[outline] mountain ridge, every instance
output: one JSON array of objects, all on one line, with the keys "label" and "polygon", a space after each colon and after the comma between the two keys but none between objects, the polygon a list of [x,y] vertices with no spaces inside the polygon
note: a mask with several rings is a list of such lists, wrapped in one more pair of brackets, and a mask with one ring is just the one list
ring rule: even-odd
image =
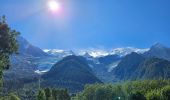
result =
[{"label": "mountain ridge", "polygon": [[143,54],[143,53],[148,51],[150,49],[145,48],[147,49],[142,49],[131,47],[126,47],[122,48],[115,48],[110,50],[98,49],[90,49],[82,50],[84,49],[80,50],[82,49],[75,51],[70,50],[54,49],[44,49],[43,51],[49,54],[54,55],[58,55],[56,54],[60,55],[62,53],[72,51],[68,54],[71,55],[75,55],[82,56],[88,53],[88,55],[89,55],[94,58],[96,58],[112,55],[117,55],[121,57],[126,56],[126,55],[131,53],[134,52],[141,54]]},{"label": "mountain ridge", "polygon": [[[169,73],[170,75],[170,59],[169,61],[170,55],[170,48],[167,47],[159,43],[158,43],[151,46],[150,50],[146,52],[143,54],[132,53],[123,57],[121,61],[115,69],[113,69],[112,73],[120,80],[132,80],[149,79],[168,79],[170,78]],[[137,58],[133,56],[134,54],[139,57],[137,57]],[[139,63],[135,64],[136,60]],[[141,58],[142,58],[142,60],[138,60]]]}]

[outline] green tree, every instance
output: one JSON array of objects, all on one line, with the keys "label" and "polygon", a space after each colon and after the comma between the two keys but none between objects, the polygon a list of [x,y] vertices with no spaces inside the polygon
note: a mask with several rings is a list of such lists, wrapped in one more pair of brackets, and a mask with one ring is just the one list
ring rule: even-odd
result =
[{"label": "green tree", "polygon": [[17,39],[16,39],[19,34],[19,33],[14,30],[11,30],[7,23],[6,24],[6,20],[5,16],[1,16],[3,17],[0,17],[0,74],[1,88],[2,86],[2,79],[3,71],[4,69],[8,69],[10,65],[10,59],[9,61],[10,55],[11,55],[15,53],[17,53],[18,47]]},{"label": "green tree", "polygon": [[44,90],[46,98],[46,100],[51,100],[52,98],[52,93],[50,88],[45,88]]},{"label": "green tree", "polygon": [[37,100],[46,100],[46,96],[44,90],[40,90],[38,93],[37,98]]},{"label": "green tree", "polygon": [[11,92],[8,96],[0,97],[0,100],[21,100],[19,97],[12,93]]},{"label": "green tree", "polygon": [[52,96],[54,100],[57,100],[58,96],[58,90],[54,89],[52,89]]},{"label": "green tree", "polygon": [[14,94],[12,92],[9,96],[10,99],[8,100],[19,100],[21,99]]},{"label": "green tree", "polygon": [[120,100],[118,99],[124,100],[125,98],[125,93],[124,93],[121,85],[106,85],[100,84],[96,84],[94,85],[87,85],[82,93],[78,94],[77,97],[74,98],[77,98],[79,100]]},{"label": "green tree", "polygon": [[165,86],[162,90],[162,96],[164,100],[170,100],[170,86]]},{"label": "green tree", "polygon": [[129,98],[131,100],[146,100],[145,96],[141,93],[139,92],[134,92],[136,93],[132,93]]},{"label": "green tree", "polygon": [[161,91],[159,90],[154,90],[149,92],[146,94],[146,96],[147,100],[161,100],[162,99],[161,96]]},{"label": "green tree", "polygon": [[67,89],[65,89],[64,91],[63,89],[64,99],[65,100],[70,100],[71,98],[69,94],[68,93]]},{"label": "green tree", "polygon": [[[38,94],[37,97],[37,100],[71,100],[71,98],[67,90],[68,89],[53,89],[51,90],[50,88],[46,88],[46,89],[39,91],[39,94],[38,92],[39,96]],[[44,91],[44,95],[42,97],[42,92],[40,91]],[[41,98],[41,99],[38,99],[39,98]],[[46,99],[42,99],[43,98],[44,98]]]}]

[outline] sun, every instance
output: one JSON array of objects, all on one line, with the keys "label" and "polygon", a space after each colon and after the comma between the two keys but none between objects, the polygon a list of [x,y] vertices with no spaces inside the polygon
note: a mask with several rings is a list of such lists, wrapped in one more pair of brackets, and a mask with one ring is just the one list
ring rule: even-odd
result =
[{"label": "sun", "polygon": [[48,6],[49,10],[53,12],[57,12],[60,8],[60,4],[55,0],[49,0],[48,2]]}]

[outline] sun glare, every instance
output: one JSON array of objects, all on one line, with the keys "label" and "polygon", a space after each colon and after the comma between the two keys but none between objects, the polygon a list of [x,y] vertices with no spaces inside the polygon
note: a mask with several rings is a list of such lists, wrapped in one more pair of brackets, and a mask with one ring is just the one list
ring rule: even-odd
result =
[{"label": "sun glare", "polygon": [[55,0],[49,0],[48,2],[48,6],[49,10],[54,11],[52,12],[57,12],[58,11],[60,7],[59,3]]}]

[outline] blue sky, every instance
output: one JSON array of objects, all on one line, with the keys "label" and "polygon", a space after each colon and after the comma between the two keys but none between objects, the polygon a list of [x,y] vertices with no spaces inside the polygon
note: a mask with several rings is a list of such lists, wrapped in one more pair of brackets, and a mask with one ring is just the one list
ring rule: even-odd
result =
[{"label": "blue sky", "polygon": [[170,47],[170,0],[57,0],[61,5],[62,10],[56,14],[49,12],[47,5],[48,0],[0,0],[0,15],[4,14],[7,18],[8,22],[12,28],[17,30],[21,32],[22,36],[29,40],[33,44],[42,48],[51,48],[68,49],[91,48],[89,47],[98,48],[107,48],[124,47],[131,46],[140,48],[144,48],[148,47],[157,42],[159,42]]}]

